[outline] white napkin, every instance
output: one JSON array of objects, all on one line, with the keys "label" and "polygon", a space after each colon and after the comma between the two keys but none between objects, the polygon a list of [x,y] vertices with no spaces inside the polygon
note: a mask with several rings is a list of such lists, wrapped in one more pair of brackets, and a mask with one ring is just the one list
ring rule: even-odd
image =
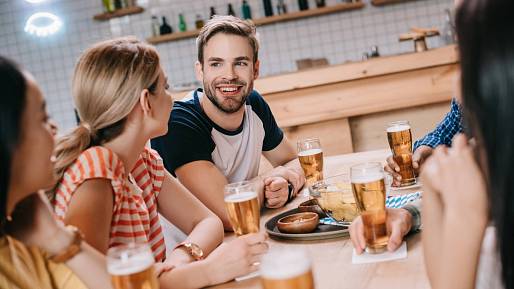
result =
[{"label": "white napkin", "polygon": [[377,254],[372,254],[365,252],[358,256],[354,248],[353,250],[352,259],[352,264],[360,264],[373,263],[382,262],[400,259],[403,259],[407,257],[407,246],[405,240],[400,247],[394,252],[390,252],[388,251],[383,253]]}]

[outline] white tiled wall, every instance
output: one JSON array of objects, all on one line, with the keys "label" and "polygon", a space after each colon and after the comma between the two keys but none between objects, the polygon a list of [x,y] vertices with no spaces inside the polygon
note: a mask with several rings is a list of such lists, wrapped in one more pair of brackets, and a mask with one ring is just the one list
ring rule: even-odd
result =
[{"label": "white tiled wall", "polygon": [[[210,6],[214,6],[219,14],[226,13],[228,3],[232,2],[237,14],[240,10],[240,0],[139,0],[138,4],[146,8],[144,13],[103,22],[93,21],[92,16],[102,11],[101,0],[47,0],[39,4],[31,4],[23,0],[0,0],[0,54],[14,59],[35,75],[47,99],[49,112],[64,131],[75,125],[70,85],[75,61],[83,49],[97,41],[123,35],[135,35],[143,40],[151,34],[150,18],[152,14],[167,16],[170,24],[177,30],[178,13],[184,13],[188,27],[193,29],[196,14],[200,13],[204,18],[208,17]],[[295,60],[303,58],[326,57],[331,64],[360,60],[364,51],[377,44],[381,54],[386,55],[412,51],[412,43],[398,43],[399,34],[407,32],[411,26],[443,28],[444,10],[452,7],[453,0],[422,0],[381,7],[374,7],[364,0],[367,4],[365,9],[258,27],[261,43],[261,77],[296,70]],[[181,41],[165,43],[157,45],[172,86],[178,87],[195,81],[193,67],[196,56],[195,39],[186,39]],[[58,15],[64,22],[63,29],[48,38],[39,38],[29,35],[23,31],[25,22],[32,13],[45,10]],[[254,18],[262,17],[263,13],[262,0],[249,0]],[[443,45],[442,41],[437,37],[429,40],[429,47],[437,47]],[[297,0],[286,0],[290,12],[298,9]],[[326,0],[328,6],[341,0]],[[309,0],[310,6],[314,8],[314,0]]]}]

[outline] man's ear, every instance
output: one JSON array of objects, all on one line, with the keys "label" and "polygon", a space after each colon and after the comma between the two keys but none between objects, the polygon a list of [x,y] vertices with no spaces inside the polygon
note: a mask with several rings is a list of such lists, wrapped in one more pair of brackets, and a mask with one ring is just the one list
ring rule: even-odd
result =
[{"label": "man's ear", "polygon": [[147,90],[149,89],[145,89],[141,92],[139,102],[144,115],[148,115],[152,113],[151,112],[152,107],[149,99],[150,95],[150,92]]},{"label": "man's ear", "polygon": [[201,83],[203,83],[203,64],[198,61],[196,61],[195,64],[195,71],[196,79]]},{"label": "man's ear", "polygon": [[260,61],[258,60],[257,60],[254,65],[254,78],[253,78],[254,80],[258,78],[259,74],[260,65]]}]

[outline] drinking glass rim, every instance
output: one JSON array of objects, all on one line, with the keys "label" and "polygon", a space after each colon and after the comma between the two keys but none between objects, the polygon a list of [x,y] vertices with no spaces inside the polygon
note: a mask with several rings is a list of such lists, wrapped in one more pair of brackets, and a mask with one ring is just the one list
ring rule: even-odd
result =
[{"label": "drinking glass rim", "polygon": [[341,174],[332,175],[324,178],[318,181],[316,181],[308,187],[316,186],[315,185],[323,182],[327,180],[334,179],[341,177],[348,177],[348,179],[349,181],[350,173],[339,173]]},{"label": "drinking glass rim", "polygon": [[[109,248],[106,254],[106,262],[108,266],[122,263],[127,262],[127,258],[131,259],[135,256],[142,256],[148,257],[148,266],[154,265],[155,261],[154,256],[149,243],[145,243],[139,242],[132,242],[127,244],[123,244],[113,247]],[[128,251],[126,254],[122,253]],[[125,255],[125,257],[122,256]]]},{"label": "drinking glass rim", "polygon": [[[247,181],[242,181],[238,182],[230,183],[224,186],[224,195],[225,197],[231,195],[244,193],[243,192],[253,191],[257,192],[255,183],[254,182],[246,180]],[[245,187],[249,189],[243,190],[245,189],[238,189],[241,188],[245,188]]]},{"label": "drinking glass rim", "polygon": [[300,248],[288,248],[280,250],[276,249],[272,249],[262,256],[260,272],[265,277],[270,274],[266,274],[267,267],[277,265],[284,265],[290,263],[287,261],[297,261],[301,260],[304,264],[300,264],[306,268],[301,268],[303,272],[297,272],[300,274],[307,272],[312,269],[313,266],[312,257],[306,249]]},{"label": "drinking glass rim", "polygon": [[148,243],[136,242],[130,242],[132,243],[122,244],[109,248],[108,249],[106,256],[108,257],[120,251],[127,250],[127,249],[134,250],[147,250],[152,253],[150,245]]},{"label": "drinking glass rim", "polygon": [[361,172],[364,168],[364,173],[366,169],[379,168],[380,173],[384,173],[383,169],[382,164],[381,162],[363,162],[365,163],[361,163],[351,166],[350,169],[350,181],[352,178],[352,171],[357,170],[361,170]]},{"label": "drinking glass rim", "polygon": [[318,141],[316,142],[320,142],[320,141],[319,137],[308,137],[310,138],[306,138],[297,140],[297,144],[304,143],[308,143]]},{"label": "drinking glass rim", "polygon": [[408,125],[410,128],[410,122],[407,120],[397,120],[399,121],[395,121],[389,122],[387,124],[386,129],[391,127],[403,125]]}]

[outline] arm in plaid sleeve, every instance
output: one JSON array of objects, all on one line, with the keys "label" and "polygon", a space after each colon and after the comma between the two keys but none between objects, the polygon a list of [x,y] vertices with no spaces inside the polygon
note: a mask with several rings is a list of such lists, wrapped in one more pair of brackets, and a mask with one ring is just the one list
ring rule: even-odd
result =
[{"label": "arm in plaid sleeve", "polygon": [[457,133],[462,132],[462,123],[461,119],[462,117],[460,108],[458,104],[455,99],[452,99],[450,112],[446,115],[444,119],[438,125],[435,130],[429,133],[421,139],[414,143],[414,150],[416,150],[419,146],[423,145],[428,146],[434,148],[441,144],[450,146],[453,138]]},{"label": "arm in plaid sleeve", "polygon": [[417,200],[409,203],[402,208],[405,209],[412,215],[412,225],[409,233],[417,232],[420,229],[421,225],[421,199]]}]

